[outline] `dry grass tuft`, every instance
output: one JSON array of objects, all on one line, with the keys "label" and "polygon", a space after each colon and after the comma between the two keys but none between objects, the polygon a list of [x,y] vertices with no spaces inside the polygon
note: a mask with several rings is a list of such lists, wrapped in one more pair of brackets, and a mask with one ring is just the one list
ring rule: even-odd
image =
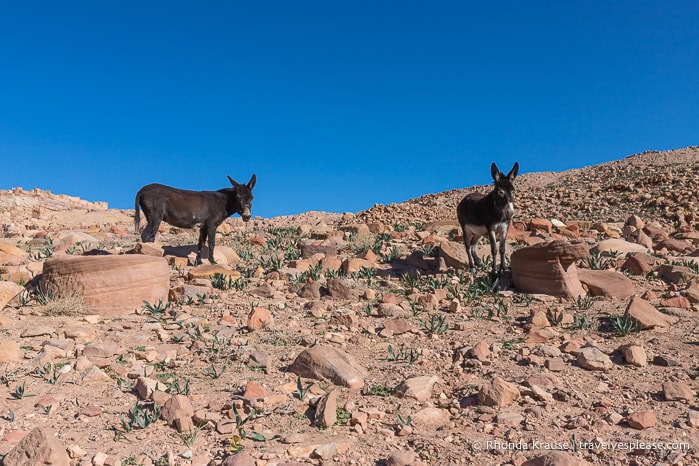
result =
[{"label": "dry grass tuft", "polygon": [[58,316],[64,316],[71,317],[82,316],[86,314],[82,294],[76,292],[72,292],[67,294],[63,294],[59,296],[53,296],[48,299],[42,310],[44,315],[53,317]]}]

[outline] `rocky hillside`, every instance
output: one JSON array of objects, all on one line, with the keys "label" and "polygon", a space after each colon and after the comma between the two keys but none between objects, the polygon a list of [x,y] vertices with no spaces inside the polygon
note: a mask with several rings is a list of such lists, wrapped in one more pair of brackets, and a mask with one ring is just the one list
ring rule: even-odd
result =
[{"label": "rocky hillside", "polygon": [[0,453],[6,466],[30,464],[73,465],[374,465],[699,465],[699,224],[693,210],[699,184],[699,148],[645,153],[602,165],[560,173],[532,173],[517,178],[517,213],[507,240],[508,271],[491,276],[487,243],[477,249],[485,264],[470,272],[453,210],[467,190],[450,191],[353,214],[307,213],[244,223],[236,216],[219,227],[214,264],[195,265],[197,232],[162,225],[156,243],[141,244],[133,231],[133,213],[39,191],[0,192],[0,290]]},{"label": "rocky hillside", "polygon": [[[699,146],[662,152],[650,151],[605,164],[557,173],[528,173],[518,177],[516,200],[517,214],[523,218],[542,217],[555,218],[565,222],[578,220],[613,221],[635,214],[645,218],[690,223],[699,222],[697,211],[699,195],[699,186],[696,181],[699,174]],[[454,219],[456,206],[466,194],[475,190],[485,192],[489,187],[476,187],[427,195],[399,204],[377,205],[358,214],[358,218],[365,222],[380,221],[391,223],[427,222]]]}]

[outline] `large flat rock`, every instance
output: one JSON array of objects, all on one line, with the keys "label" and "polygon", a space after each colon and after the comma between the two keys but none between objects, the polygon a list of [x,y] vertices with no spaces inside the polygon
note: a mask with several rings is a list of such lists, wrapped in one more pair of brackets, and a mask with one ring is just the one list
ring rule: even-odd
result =
[{"label": "large flat rock", "polygon": [[578,272],[574,262],[588,257],[588,246],[584,243],[571,243],[560,240],[555,240],[529,246],[513,252],[511,256],[511,267],[514,284],[518,290],[528,293],[537,293],[555,296],[574,297],[586,295],[578,276]]},{"label": "large flat rock", "polygon": [[57,296],[78,293],[82,295],[84,305],[89,312],[108,317],[124,315],[142,307],[144,300],[154,304],[161,300],[167,303],[169,288],[169,271],[166,259],[157,257],[127,254],[121,255],[63,257],[47,260],[44,264],[41,282],[43,289],[51,290]]}]

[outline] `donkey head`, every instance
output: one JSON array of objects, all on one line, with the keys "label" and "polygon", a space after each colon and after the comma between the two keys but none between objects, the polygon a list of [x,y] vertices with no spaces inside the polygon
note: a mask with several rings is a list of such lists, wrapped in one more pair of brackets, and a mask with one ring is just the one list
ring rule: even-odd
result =
[{"label": "donkey head", "polygon": [[254,173],[247,184],[238,184],[229,174],[227,177],[234,188],[235,196],[234,194],[235,210],[236,212],[240,213],[242,219],[246,222],[250,220],[251,216],[251,206],[253,198],[252,190],[256,182],[256,176]]},{"label": "donkey head", "polygon": [[513,204],[514,200],[514,187],[513,182],[517,175],[519,167],[518,162],[515,162],[514,166],[507,175],[504,175],[493,162],[491,166],[491,174],[495,183],[494,195],[495,193],[495,204],[500,207],[506,207],[510,214],[514,213],[514,208]]}]

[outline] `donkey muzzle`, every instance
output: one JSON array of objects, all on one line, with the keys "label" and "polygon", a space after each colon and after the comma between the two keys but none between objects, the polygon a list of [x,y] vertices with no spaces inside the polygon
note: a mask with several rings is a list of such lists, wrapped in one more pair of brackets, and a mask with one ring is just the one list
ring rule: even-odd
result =
[{"label": "donkey muzzle", "polygon": [[248,222],[249,221],[251,217],[251,213],[249,209],[245,209],[241,215],[241,216],[244,222]]}]

